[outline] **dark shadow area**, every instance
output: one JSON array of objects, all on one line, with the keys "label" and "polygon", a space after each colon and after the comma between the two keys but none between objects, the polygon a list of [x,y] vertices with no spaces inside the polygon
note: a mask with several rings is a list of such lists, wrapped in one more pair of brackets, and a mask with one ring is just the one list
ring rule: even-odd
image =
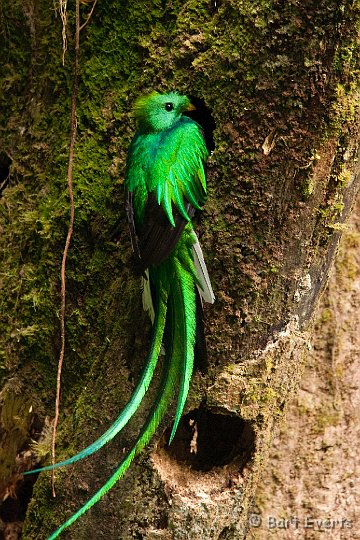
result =
[{"label": "dark shadow area", "polygon": [[28,439],[22,448],[17,453],[12,470],[9,467],[9,475],[4,478],[0,478],[0,540],[15,540],[21,537],[21,532],[29,503],[32,497],[33,489],[39,475],[38,473],[24,476],[22,473],[41,465],[37,458],[29,446],[30,441],[38,440],[42,431],[43,424],[38,416],[34,415],[32,418],[28,434]]},{"label": "dark shadow area", "polygon": [[8,523],[18,521],[22,522],[25,518],[26,511],[32,495],[33,487],[37,479],[38,474],[21,477],[14,487],[14,491],[11,496],[8,496],[0,505],[0,518],[4,523]]},{"label": "dark shadow area", "polygon": [[12,163],[12,159],[10,157],[6,152],[2,151],[0,151],[0,196],[8,184],[9,183],[10,175],[10,168]]},{"label": "dark shadow area", "polygon": [[205,142],[210,154],[215,148],[215,143],[213,135],[214,130],[216,126],[215,121],[210,110],[206,105],[204,99],[189,95],[190,102],[197,108],[193,111],[189,111],[185,113],[185,115],[197,122],[201,127],[203,129]]},{"label": "dark shadow area", "polygon": [[235,537],[235,533],[232,527],[225,527],[221,532],[219,536],[219,540],[229,540],[234,538]]},{"label": "dark shadow area", "polygon": [[[223,466],[236,460],[240,461],[240,471],[251,459],[255,449],[255,433],[250,423],[238,417],[222,414],[216,414],[204,408],[198,408],[185,415],[180,422],[176,435],[171,445],[163,444],[166,451],[171,457],[179,462],[183,462],[198,471],[208,471],[215,467]],[[171,427],[166,429],[164,441],[168,441],[171,431]]]}]

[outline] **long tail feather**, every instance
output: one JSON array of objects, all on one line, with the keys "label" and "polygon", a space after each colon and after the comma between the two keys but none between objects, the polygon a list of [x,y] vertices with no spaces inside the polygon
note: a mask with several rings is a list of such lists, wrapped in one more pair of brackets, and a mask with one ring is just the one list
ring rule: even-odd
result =
[{"label": "long tail feather", "polygon": [[[123,475],[129,467],[134,458],[146,445],[154,434],[164,416],[173,395],[175,386],[178,381],[180,368],[179,363],[178,356],[172,354],[171,345],[169,349],[166,353],[163,378],[161,386],[158,392],[156,400],[138,437],[132,449],[128,452],[115,472],[107,481],[96,494],[51,535],[47,540],[53,540],[59,536],[61,532],[73,523],[105,495]],[[170,345],[172,340],[168,340]]]},{"label": "long tail feather", "polygon": [[161,348],[164,331],[166,317],[168,294],[165,289],[160,289],[157,300],[158,306],[153,328],[152,341],[149,355],[139,381],[130,399],[116,420],[102,436],[79,453],[65,460],[55,464],[25,472],[24,474],[30,474],[54,469],[63,466],[69,465],[90,455],[97,451],[116,436],[123,428],[135,413],[139,407],[152,379],[157,363]]},{"label": "long tail feather", "polygon": [[151,291],[149,273],[148,268],[145,272],[145,277],[146,278],[142,277],[142,300],[143,308],[148,314],[151,320],[152,324],[154,324],[155,316],[155,312],[153,304]]},{"label": "long tail feather", "polygon": [[195,285],[193,276],[189,273],[183,270],[179,262],[177,265],[177,278],[172,287],[172,292],[176,309],[177,325],[176,323],[174,338],[174,355],[178,355],[181,360],[180,388],[175,418],[171,434],[169,440],[170,445],[176,432],[186,401],[193,369],[196,319],[196,304]]},{"label": "long tail feather", "polygon": [[206,265],[204,259],[201,247],[197,237],[195,233],[193,233],[196,240],[193,245],[193,252],[194,264],[199,281],[199,291],[204,301],[212,304],[215,300],[215,295],[214,295],[209,276]]},{"label": "long tail feather", "polygon": [[[56,464],[55,467],[71,463],[94,452],[115,436],[136,411],[151,381],[160,351],[161,344],[164,339],[166,347],[162,381],[154,404],[134,444],[111,477],[107,481],[84,505],[51,535],[48,540],[53,540],[103,497],[125,473],[134,458],[145,446],[154,434],[173,398],[175,387],[179,387],[179,392],[174,422],[168,444],[172,442],[182,415],[187,397],[193,369],[197,319],[197,301],[199,282],[195,262],[191,256],[192,245],[194,241],[193,236],[188,235],[179,248],[178,254],[163,265],[150,272],[156,299],[155,319],[151,350],[140,381],[132,397],[119,417],[103,436],[77,455],[61,463]],[[39,470],[54,468],[50,466]]]}]

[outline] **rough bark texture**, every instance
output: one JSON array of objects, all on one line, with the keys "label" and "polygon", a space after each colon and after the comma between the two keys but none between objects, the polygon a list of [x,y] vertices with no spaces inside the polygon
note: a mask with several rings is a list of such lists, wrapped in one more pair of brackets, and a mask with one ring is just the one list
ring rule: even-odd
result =
[{"label": "rough bark texture", "polygon": [[351,227],[344,233],[335,265],[326,292],[323,296],[317,313],[315,331],[298,392],[289,405],[281,432],[274,442],[267,467],[257,493],[258,508],[251,519],[253,523],[253,537],[259,540],[265,540],[273,536],[280,539],[301,538],[311,540],[319,537],[320,532],[330,539],[360,539],[360,459],[358,443],[360,434],[360,400],[359,389],[360,337],[359,333],[360,321],[360,200],[350,223]]},{"label": "rough bark texture", "polygon": [[[204,457],[191,468],[192,458],[180,437],[169,452],[160,435],[147,451],[137,458],[127,476],[88,514],[64,534],[64,538],[243,538],[248,528],[248,513],[284,408],[300,378],[313,312],[325,284],[344,225],[351,209],[359,183],[357,110],[358,2],[333,0],[253,1],[244,0],[151,2],[109,0],[97,4],[92,19],[81,34],[77,140],[74,165],[75,227],[67,268],[67,348],[63,375],[61,429],[58,435],[58,456],[66,456],[95,439],[116,416],[130,394],[146,354],[150,326],[140,307],[139,281],[132,273],[129,241],[123,206],[122,187],[126,150],[134,128],[130,113],[133,98],[148,89],[175,90],[204,99],[216,119],[215,148],[208,167],[209,199],[197,225],[218,300],[207,312],[207,333],[210,358],[208,374],[195,374],[187,407],[199,411],[197,422],[205,430],[197,451]],[[18,490],[18,504],[7,502],[1,516],[4,521],[22,522],[31,486],[16,483],[18,468],[30,466],[34,455],[25,451],[30,439],[53,414],[57,356],[59,349],[59,274],[69,212],[66,183],[71,85],[73,11],[69,11],[69,47],[64,68],[62,59],[61,23],[50,0],[0,1],[2,62],[0,105],[2,111],[0,133],[1,204],[0,208],[1,284],[6,293],[1,298],[1,488],[6,495]],[[43,474],[35,484],[23,531],[23,539],[43,538],[74,511],[106,480],[135,435],[153,395],[152,389],[144,401],[144,410],[116,440],[95,457],[57,474],[57,498],[52,501],[49,475]],[[207,449],[220,444],[232,430],[239,434],[220,455],[207,460]],[[34,454],[46,452],[47,428]],[[82,3],[84,20],[91,6]]]}]

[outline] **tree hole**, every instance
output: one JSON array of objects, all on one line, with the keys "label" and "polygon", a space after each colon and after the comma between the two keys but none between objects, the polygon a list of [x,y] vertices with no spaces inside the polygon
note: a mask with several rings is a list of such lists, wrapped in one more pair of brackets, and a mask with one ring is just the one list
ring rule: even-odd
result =
[{"label": "tree hole", "polygon": [[18,482],[14,482],[13,491],[0,505],[0,517],[3,522],[8,523],[8,522],[23,521],[25,517],[27,507],[30,501],[32,494],[34,484],[39,474],[34,475],[25,476],[19,478]]},{"label": "tree hole", "polygon": [[214,130],[216,126],[215,121],[210,110],[206,105],[204,100],[200,98],[190,95],[189,98],[192,104],[195,106],[195,110],[186,112],[185,115],[189,117],[198,123],[201,127],[204,133],[204,137],[207,148],[210,154],[215,148],[215,143],[213,135]]},{"label": "tree hole", "polygon": [[[9,462],[8,466],[4,465],[4,459],[0,464],[2,467],[2,478],[0,478],[0,539],[16,540],[21,537],[21,533],[27,509],[32,496],[34,485],[40,473],[24,476],[22,473],[39,466],[39,458],[29,447],[29,441],[38,440],[42,430],[42,423],[40,419],[37,415],[33,415],[29,426],[28,437],[24,445],[18,452],[14,460],[13,467]],[[7,431],[0,425],[0,434]],[[9,450],[13,450],[13,444],[10,439],[10,446]],[[6,450],[6,443],[2,451]]]},{"label": "tree hole", "polygon": [[13,483],[8,485],[8,493],[0,505],[0,526],[5,538],[20,538],[22,527],[24,521],[27,508],[32,496],[33,488],[39,474],[35,474],[23,477],[20,475],[14,475]]},{"label": "tree hole", "polygon": [[8,184],[9,183],[10,175],[10,170],[12,162],[12,160],[8,154],[6,152],[0,151],[0,196]]},{"label": "tree hole", "polygon": [[255,448],[255,433],[250,423],[238,417],[222,414],[216,414],[204,408],[199,408],[190,412],[182,418],[179,424],[175,438],[170,446],[166,444],[171,432],[171,426],[166,430],[163,445],[169,455],[179,462],[184,462],[196,470],[206,472],[215,467],[223,466],[237,460],[242,470],[251,459]]}]

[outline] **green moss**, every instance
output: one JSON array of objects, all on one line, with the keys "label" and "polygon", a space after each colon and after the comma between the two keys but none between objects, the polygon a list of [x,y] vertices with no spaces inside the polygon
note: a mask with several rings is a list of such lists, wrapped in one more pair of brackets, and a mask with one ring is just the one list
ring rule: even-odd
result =
[{"label": "green moss", "polygon": [[28,438],[28,433],[32,418],[32,410],[31,405],[27,397],[22,394],[22,384],[18,381],[14,380],[8,382],[3,388],[0,393],[0,414],[1,436],[0,457],[0,475],[2,482],[12,476],[15,461],[18,454],[22,449]]},{"label": "green moss", "polygon": [[348,284],[354,280],[358,274],[359,270],[357,256],[360,244],[360,234],[356,232],[345,231],[343,242],[343,247],[340,251],[336,260],[336,269],[339,282],[344,289],[348,289]]},{"label": "green moss", "polygon": [[316,427],[315,429],[322,433],[328,428],[337,425],[341,419],[341,412],[333,408],[326,404],[327,405],[316,412]]},{"label": "green moss", "polygon": [[333,320],[334,317],[333,310],[329,308],[325,308],[321,313],[320,317],[322,323],[326,323],[332,320]]}]

